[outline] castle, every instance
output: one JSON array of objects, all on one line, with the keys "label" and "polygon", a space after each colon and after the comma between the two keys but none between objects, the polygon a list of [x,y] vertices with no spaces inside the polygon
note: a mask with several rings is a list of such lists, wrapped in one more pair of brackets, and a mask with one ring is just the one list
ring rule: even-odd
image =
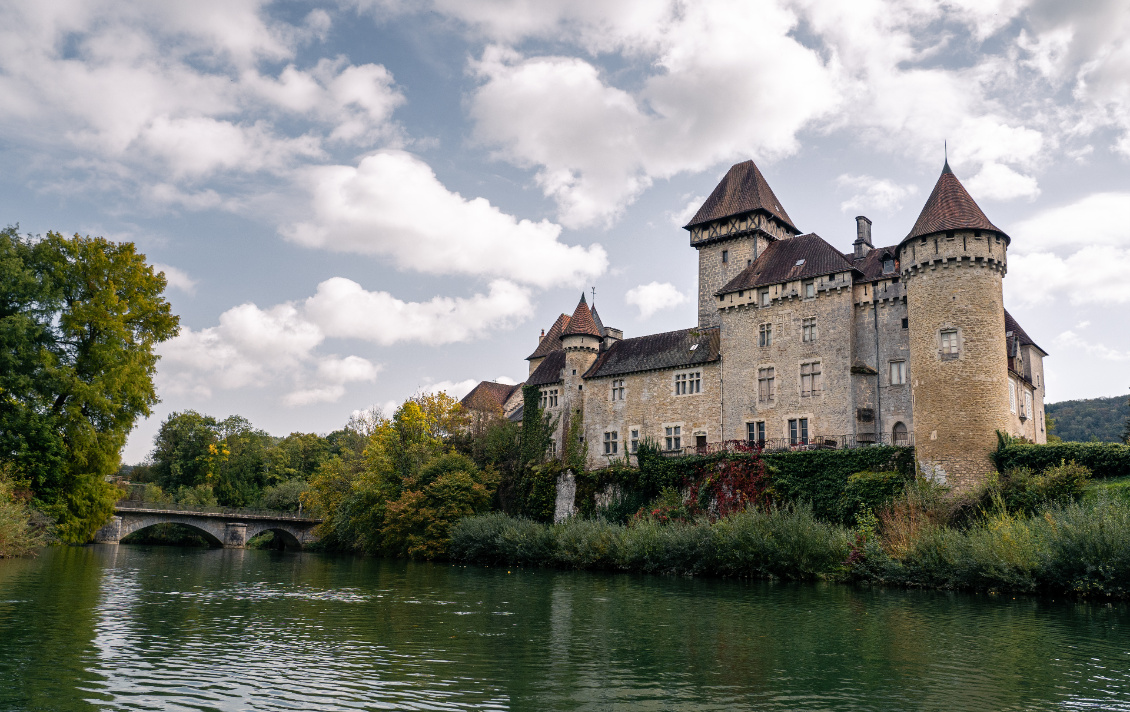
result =
[{"label": "castle", "polygon": [[[549,455],[560,453],[570,420],[580,416],[591,469],[632,455],[646,437],[670,452],[704,452],[728,441],[743,441],[768,449],[840,448],[880,443],[913,444],[923,473],[959,487],[971,485],[993,469],[988,456],[996,446],[998,431],[1045,443],[1043,352],[1004,308],[1002,286],[1010,237],[990,222],[946,164],[916,222],[899,245],[874,247],[869,219],[857,216],[854,251],[845,255],[816,234],[801,234],[752,160],[733,165],[686,228],[699,259],[698,326],[677,331],[625,339],[620,330],[605,326],[583,295],[572,315],[562,313],[529,356],[528,384],[540,388],[540,408],[559,418]],[[522,388],[484,381],[463,400],[469,409],[502,411],[514,419],[521,418]]]}]

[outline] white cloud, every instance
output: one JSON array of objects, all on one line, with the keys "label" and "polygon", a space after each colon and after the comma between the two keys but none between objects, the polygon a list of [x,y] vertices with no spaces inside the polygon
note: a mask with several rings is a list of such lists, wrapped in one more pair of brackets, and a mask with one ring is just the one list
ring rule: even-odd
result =
[{"label": "white cloud", "polygon": [[[577,33],[588,46],[618,53],[647,70],[644,80],[631,90],[615,87],[593,63],[575,56],[526,57],[504,47],[488,47],[471,68],[482,83],[471,98],[470,109],[478,139],[496,148],[496,155],[518,165],[538,168],[536,178],[544,193],[557,201],[560,221],[570,227],[609,222],[656,179],[704,169],[735,158],[773,159],[793,153],[799,145],[795,134],[834,108],[839,93],[821,56],[791,36],[799,21],[795,12],[770,2],[718,1],[665,6],[645,24],[639,22],[640,13],[598,12],[596,3],[571,16],[585,28]],[[757,27],[755,42],[750,37],[751,27]]]},{"label": "white cloud", "polygon": [[197,282],[181,269],[160,263],[151,263],[155,272],[164,272],[168,287],[189,294],[194,294]]},{"label": "white cloud", "polygon": [[1026,304],[1045,304],[1054,300],[1065,299],[1072,305],[1095,304],[1130,304],[1130,282],[1125,278],[1130,272],[1130,249],[1122,249],[1106,246],[1095,246],[1081,249],[1065,257],[1049,252],[1009,255],[1009,270],[1005,285],[1006,294],[1010,303],[1014,300]]},{"label": "white cloud", "polygon": [[587,282],[605,271],[608,261],[604,249],[597,244],[586,248],[566,245],[558,240],[562,228],[547,221],[517,220],[481,198],[467,199],[443,186],[428,165],[406,152],[384,151],[363,158],[357,166],[326,166],[310,168],[305,178],[312,195],[312,218],[284,229],[284,234],[299,244],[341,251],[392,257],[399,268],[434,274],[463,274],[499,276],[543,287]]},{"label": "white cloud", "polygon": [[852,196],[841,203],[841,212],[855,212],[872,209],[890,212],[900,209],[906,198],[917,193],[917,186],[911,185],[901,186],[888,179],[881,179],[866,175],[843,174],[835,180],[839,187],[853,192]]},{"label": "white cloud", "polygon": [[1087,341],[1071,330],[1067,330],[1058,335],[1054,340],[1055,345],[1066,350],[1081,351],[1090,356],[1106,361],[1130,361],[1130,352],[1120,351],[1100,343],[1094,343]]},{"label": "white cloud", "polygon": [[1130,221],[1126,220],[1130,212],[1130,193],[1118,192],[1093,193],[1067,205],[1041,210],[1031,217],[1014,224],[1008,231],[1013,240],[1009,250],[1023,252],[1061,251],[1082,246],[1108,246],[1130,248]]},{"label": "white cloud", "polygon": [[162,392],[208,399],[216,389],[265,388],[288,388],[281,401],[292,407],[337,400],[345,394],[348,383],[374,382],[382,367],[363,357],[322,354],[317,349],[329,338],[357,339],[384,345],[407,342],[438,344],[466,341],[524,319],[531,309],[527,290],[500,280],[493,283],[489,294],[456,299],[437,297],[422,303],[403,302],[384,292],[369,292],[350,280],[335,277],[320,284],[315,295],[301,303],[288,302],[266,309],[246,303],[222,313],[218,325],[197,330],[182,326],[181,334],[158,348],[163,360],[157,378]]},{"label": "white cloud", "polygon": [[667,216],[671,224],[680,228],[688,224],[697,213],[707,199],[707,196],[696,196],[691,198],[682,209],[674,212],[668,212]]},{"label": "white cloud", "polygon": [[436,297],[426,302],[404,302],[385,292],[372,292],[345,278],[333,278],[320,283],[315,295],[305,301],[305,313],[327,336],[358,339],[386,345],[402,342],[414,342],[434,345],[467,341],[498,329],[507,328],[527,318],[532,309],[528,291],[507,281],[497,280],[491,283],[489,293],[476,295],[468,299],[460,298]]},{"label": "white cloud", "polygon": [[480,381],[473,379],[468,379],[458,382],[446,380],[429,384],[424,386],[420,389],[423,393],[430,394],[434,394],[442,392],[457,399],[461,399],[469,393]]},{"label": "white cloud", "polygon": [[639,308],[641,319],[647,319],[659,311],[675,307],[687,301],[687,297],[680,292],[671,283],[652,282],[632,288],[625,295],[626,302]]},{"label": "white cloud", "polygon": [[1032,199],[1040,194],[1036,179],[1022,174],[1005,165],[994,162],[984,163],[980,172],[968,180],[966,184],[968,190],[980,199],[999,200],[1007,200],[1024,197]]}]

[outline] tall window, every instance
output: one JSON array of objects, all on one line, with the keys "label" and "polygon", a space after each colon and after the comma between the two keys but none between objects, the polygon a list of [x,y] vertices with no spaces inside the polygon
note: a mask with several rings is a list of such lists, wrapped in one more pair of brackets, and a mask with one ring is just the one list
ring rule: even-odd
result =
[{"label": "tall window", "polygon": [[815,341],[817,337],[817,324],[816,317],[810,317],[808,318],[804,318],[802,324],[802,341],[807,342]]},{"label": "tall window", "polygon": [[609,431],[604,433],[604,452],[606,455],[617,454],[618,450],[618,431]]},{"label": "tall window", "polygon": [[767,288],[760,291],[759,300],[761,306],[765,307],[769,306],[770,302],[770,292]]},{"label": "tall window", "polygon": [[764,323],[759,326],[759,334],[758,343],[759,347],[768,347],[772,345],[772,323]]},{"label": "tall window", "polygon": [[958,333],[956,329],[945,329],[941,331],[941,352],[944,357],[957,357],[959,350]]},{"label": "tall window", "polygon": [[618,400],[624,400],[625,389],[624,387],[624,379],[615,379],[612,381],[611,394],[611,398],[613,401]]},{"label": "tall window", "polygon": [[728,263],[728,250],[722,250],[721,255],[721,259],[722,263]]},{"label": "tall window", "polygon": [[682,448],[681,441],[681,426],[669,426],[665,428],[665,438],[666,450],[670,451],[675,450],[679,450]]},{"label": "tall window", "polygon": [[801,364],[801,397],[819,395],[822,390],[822,378],[820,361]]},{"label": "tall window", "polygon": [[775,397],[775,376],[773,367],[768,367],[758,369],[758,400],[763,403],[772,401]]},{"label": "tall window", "polygon": [[634,454],[638,452],[639,440],[639,429],[634,429],[630,431],[630,452]]},{"label": "tall window", "polygon": [[1010,379],[1009,382],[1009,392],[1010,412],[1014,414],[1017,413],[1017,401],[1016,382]]},{"label": "tall window", "polygon": [[890,361],[890,385],[902,385],[906,383],[907,371],[907,365],[905,360]]},{"label": "tall window", "polygon": [[747,423],[747,441],[751,447],[764,447],[765,441],[765,421]]},{"label": "tall window", "polygon": [[686,380],[687,374],[675,374],[675,395],[684,395],[687,391],[687,384]]},{"label": "tall window", "polygon": [[1026,417],[1032,417],[1032,394],[1026,390],[1024,394],[1025,414]]},{"label": "tall window", "polygon": [[801,418],[799,419],[791,419],[788,421],[789,435],[789,441],[791,445],[804,444],[808,444],[809,435],[808,430],[808,418]]},{"label": "tall window", "polygon": [[815,281],[808,281],[803,283],[803,287],[804,293],[805,298],[813,298],[815,295]]}]

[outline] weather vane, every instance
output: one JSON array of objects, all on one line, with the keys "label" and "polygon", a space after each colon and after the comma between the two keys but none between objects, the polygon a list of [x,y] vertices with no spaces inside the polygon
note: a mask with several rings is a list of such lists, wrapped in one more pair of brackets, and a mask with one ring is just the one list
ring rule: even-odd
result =
[{"label": "weather vane", "polygon": [[593,286],[592,288],[591,286],[592,296],[592,302],[595,307],[595,286]]}]

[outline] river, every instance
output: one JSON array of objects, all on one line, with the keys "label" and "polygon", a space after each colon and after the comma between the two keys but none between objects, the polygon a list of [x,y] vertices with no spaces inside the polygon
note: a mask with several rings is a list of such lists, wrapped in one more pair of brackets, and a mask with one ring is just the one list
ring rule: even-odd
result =
[{"label": "river", "polygon": [[1130,710],[1130,609],[1124,604],[897,590],[869,590],[826,584],[787,584],[556,571],[492,569],[281,552],[102,545],[47,550],[37,559],[0,561],[0,710],[362,710],[395,709],[630,710],[986,710],[1083,709]]}]

